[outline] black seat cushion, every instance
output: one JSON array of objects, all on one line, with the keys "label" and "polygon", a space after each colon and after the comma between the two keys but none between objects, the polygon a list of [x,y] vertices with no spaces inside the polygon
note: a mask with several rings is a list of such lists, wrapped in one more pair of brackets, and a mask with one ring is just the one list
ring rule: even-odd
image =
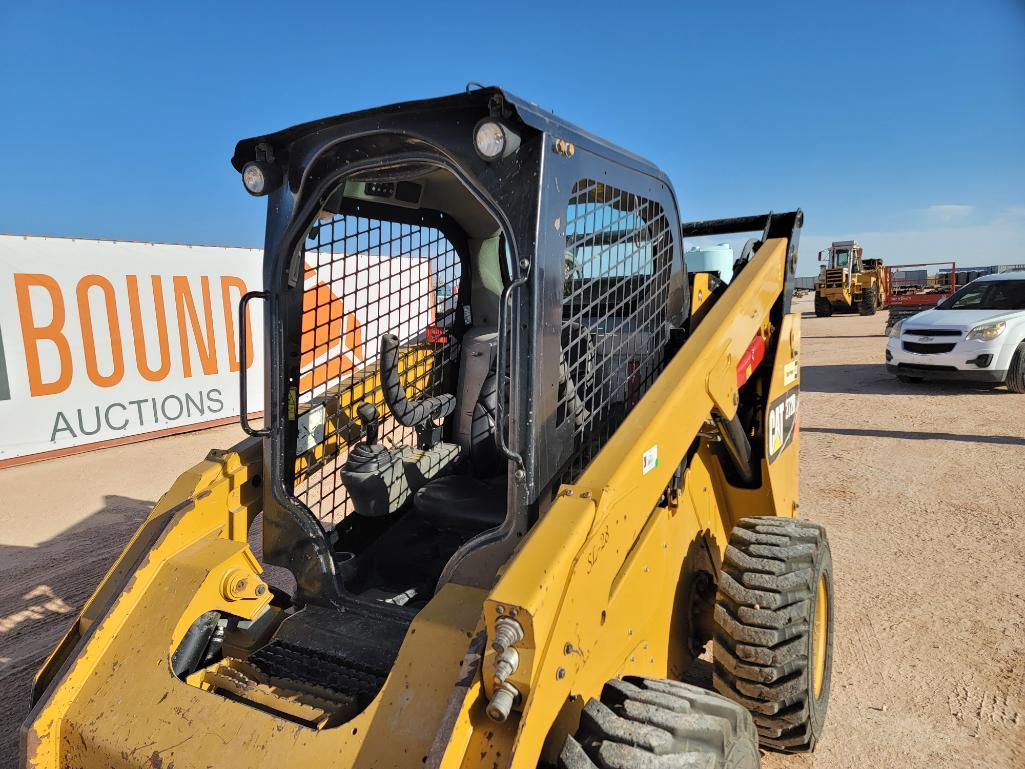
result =
[{"label": "black seat cushion", "polygon": [[499,525],[505,519],[506,505],[506,485],[504,477],[490,483],[465,475],[453,475],[435,479],[420,489],[414,496],[414,509],[421,519],[439,528],[446,529],[452,528],[471,531],[482,531]]}]

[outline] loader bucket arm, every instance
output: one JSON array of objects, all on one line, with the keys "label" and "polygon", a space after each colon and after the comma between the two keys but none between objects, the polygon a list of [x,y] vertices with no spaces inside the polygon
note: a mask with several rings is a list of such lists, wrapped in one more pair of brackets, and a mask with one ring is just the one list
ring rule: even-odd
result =
[{"label": "loader bucket arm", "polygon": [[[430,766],[463,767],[469,755],[513,756],[497,765],[534,767],[545,745],[552,750],[551,725],[573,720],[572,712],[626,668],[635,674],[665,676],[665,647],[672,642],[661,602],[680,575],[682,554],[687,552],[686,532],[696,529],[716,548],[723,549],[734,519],[749,515],[794,515],[797,439],[793,430],[769,462],[762,456],[761,483],[756,489],[732,489],[698,436],[712,413],[734,418],[739,398],[737,363],[755,337],[771,326],[760,395],[767,410],[770,400],[794,396],[792,426],[796,419],[798,333],[796,317],[789,312],[798,233],[802,216],[797,213],[700,223],[683,230],[691,236],[761,229],[764,241],[666,367],[664,371],[575,484],[563,486],[551,508],[537,524],[484,605],[489,639],[494,637],[499,618],[514,616],[523,628],[524,638],[517,645],[521,667],[508,679],[519,693],[524,719],[514,713],[504,725],[489,726],[490,740],[454,718],[450,740],[439,734]],[[491,695],[495,653],[488,649],[483,657],[484,685],[458,692],[449,710],[469,717],[474,699],[483,702]],[[716,523],[715,507],[724,511],[725,522]]]}]

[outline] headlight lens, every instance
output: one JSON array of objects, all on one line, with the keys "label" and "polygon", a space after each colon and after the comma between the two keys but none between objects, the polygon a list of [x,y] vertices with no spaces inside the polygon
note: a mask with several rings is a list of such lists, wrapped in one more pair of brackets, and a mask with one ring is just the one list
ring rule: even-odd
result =
[{"label": "headlight lens", "polygon": [[250,162],[245,165],[242,172],[244,186],[249,193],[255,196],[260,196],[264,194],[266,190],[266,177],[261,163],[255,162]]},{"label": "headlight lens", "polygon": [[494,159],[502,155],[505,149],[506,140],[505,133],[500,125],[493,121],[480,122],[476,129],[475,136],[476,149],[483,158],[490,160]]},{"label": "headlight lens", "polygon": [[899,337],[901,333],[902,326],[904,322],[902,319],[889,328],[888,335],[891,337]]},{"label": "headlight lens", "polygon": [[484,118],[476,124],[473,133],[474,146],[479,156],[489,162],[508,157],[517,151],[520,144],[520,137],[508,125],[493,118]]},{"label": "headlight lens", "polygon": [[974,328],[967,334],[966,339],[974,339],[986,341],[993,340],[1003,333],[1006,327],[1006,322],[1000,322],[990,323],[981,325]]},{"label": "headlight lens", "polygon": [[242,180],[245,188],[252,196],[262,196],[268,194],[280,186],[282,179],[281,169],[271,162],[263,159],[250,161],[243,166],[242,173]]}]

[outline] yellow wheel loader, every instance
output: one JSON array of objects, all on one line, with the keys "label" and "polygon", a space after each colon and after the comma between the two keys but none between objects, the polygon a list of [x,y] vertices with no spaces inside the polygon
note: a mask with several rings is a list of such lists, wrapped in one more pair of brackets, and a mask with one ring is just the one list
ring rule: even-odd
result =
[{"label": "yellow wheel loader", "polygon": [[886,301],[889,294],[889,273],[884,267],[881,259],[864,259],[863,249],[855,240],[833,242],[830,247],[818,254],[819,262],[825,261],[815,285],[815,313],[817,317],[830,317],[834,311],[847,312],[857,312],[861,315],[874,315],[878,309],[886,307]]},{"label": "yellow wheel loader", "polygon": [[[759,766],[760,750],[811,751],[822,734],[830,688],[833,602],[829,548],[822,526],[797,519],[799,316],[790,310],[801,211],[684,224],[670,182],[656,166],[495,87],[466,93],[328,118],[238,143],[232,162],[251,195],[268,197],[263,287],[241,302],[239,345],[244,354],[249,312],[262,308],[265,352],[263,427],[249,424],[244,367],[239,407],[249,438],[230,450],[214,450],[165,493],[36,677],[33,708],[22,730],[23,766],[44,769],[357,767],[361,769],[705,766],[747,769]],[[710,291],[707,275],[687,276],[684,238],[754,232],[729,286]],[[709,647],[713,667],[704,687],[680,679],[700,676]]]}]

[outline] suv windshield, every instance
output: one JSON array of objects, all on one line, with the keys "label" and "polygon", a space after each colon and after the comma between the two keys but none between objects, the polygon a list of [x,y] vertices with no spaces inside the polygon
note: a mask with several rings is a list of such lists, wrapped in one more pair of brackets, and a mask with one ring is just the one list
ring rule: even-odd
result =
[{"label": "suv windshield", "polygon": [[969,284],[959,290],[948,299],[938,305],[938,309],[949,310],[1025,310],[1025,280],[1003,280],[999,281],[982,281]]}]

